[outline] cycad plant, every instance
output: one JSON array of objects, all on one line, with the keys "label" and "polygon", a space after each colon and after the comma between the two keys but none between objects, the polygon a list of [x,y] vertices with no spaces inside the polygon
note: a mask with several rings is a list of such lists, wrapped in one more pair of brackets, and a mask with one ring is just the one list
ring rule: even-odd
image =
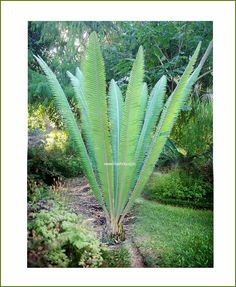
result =
[{"label": "cycad plant", "polygon": [[43,60],[39,56],[35,57],[46,75],[47,79],[52,91],[57,108],[63,119],[69,135],[80,158],[86,176],[93,192],[106,214],[107,224],[112,235],[119,236],[123,233],[122,224],[125,216],[130,209],[135,200],[140,194],[153,170],[173,126],[179,111],[190,93],[192,86],[196,80],[211,49],[211,43],[194,73],[193,68],[199,52],[201,44],[198,45],[174,91],[164,104],[166,91],[167,79],[165,75],[156,83],[149,96],[147,84],[143,82],[144,72],[144,62],[143,47],[139,49],[131,71],[125,99],[116,83],[113,79],[106,95],[106,87],[104,62],[96,33],[91,33],[80,71],[77,67],[75,75],[67,72],[74,89],[76,102],[80,111],[81,118],[80,122],[74,117],[66,96],[55,75]]}]

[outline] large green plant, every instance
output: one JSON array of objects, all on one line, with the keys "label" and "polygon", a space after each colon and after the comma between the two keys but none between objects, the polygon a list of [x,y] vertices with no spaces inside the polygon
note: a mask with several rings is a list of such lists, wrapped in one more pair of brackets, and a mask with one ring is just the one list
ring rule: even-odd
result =
[{"label": "large green plant", "polygon": [[200,42],[174,91],[164,104],[167,77],[162,77],[153,88],[149,97],[147,86],[143,81],[144,71],[144,61],[143,48],[140,47],[130,74],[125,101],[116,82],[112,80],[110,84],[108,95],[106,97],[106,87],[104,63],[96,33],[91,33],[85,55],[82,62],[82,71],[77,67],[75,76],[68,72],[70,78],[75,91],[75,95],[81,114],[81,125],[77,122],[72,112],[64,92],[54,74],[41,57],[35,57],[46,75],[54,97],[55,102],[81,160],[85,174],[95,195],[105,212],[111,233],[118,235],[122,233],[122,221],[136,199],[140,194],[150,175],[170,133],[181,107],[190,93],[192,85],[196,80],[211,48],[211,44],[198,66],[193,73],[193,68],[200,49]]}]

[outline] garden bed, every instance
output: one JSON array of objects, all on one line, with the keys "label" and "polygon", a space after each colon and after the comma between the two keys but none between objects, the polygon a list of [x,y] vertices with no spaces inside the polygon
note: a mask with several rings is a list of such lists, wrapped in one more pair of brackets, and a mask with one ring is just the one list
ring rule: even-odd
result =
[{"label": "garden bed", "polygon": [[199,210],[160,204],[143,198],[137,200],[133,209],[125,218],[124,224],[125,238],[125,242],[116,242],[107,238],[106,221],[104,213],[91,191],[86,179],[82,177],[69,179],[59,188],[54,190],[54,205],[61,204],[67,207],[69,211],[84,217],[88,225],[90,225],[100,241],[111,253],[106,253],[109,263],[105,260],[103,267],[213,267],[213,215],[211,211]]}]

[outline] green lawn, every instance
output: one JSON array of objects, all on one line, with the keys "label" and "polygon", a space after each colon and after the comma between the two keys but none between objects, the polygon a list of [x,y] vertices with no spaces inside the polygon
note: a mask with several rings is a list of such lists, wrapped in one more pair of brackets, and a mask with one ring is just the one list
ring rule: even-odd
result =
[{"label": "green lawn", "polygon": [[133,232],[135,243],[144,259],[144,263],[149,267],[213,267],[213,214],[211,211],[199,210],[195,210],[188,208],[175,207],[167,205],[160,204],[146,200],[142,199],[135,205],[135,211],[138,216],[133,228]]}]

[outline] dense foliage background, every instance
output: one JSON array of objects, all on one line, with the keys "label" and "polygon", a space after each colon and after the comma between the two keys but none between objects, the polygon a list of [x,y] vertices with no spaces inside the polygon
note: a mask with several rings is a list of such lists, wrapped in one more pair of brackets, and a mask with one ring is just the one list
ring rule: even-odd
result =
[{"label": "dense foliage background", "polygon": [[[140,45],[144,46],[145,56],[145,80],[149,86],[154,86],[157,80],[164,74],[168,76],[169,91],[172,91],[175,86],[178,79],[188,62],[189,57],[193,52],[199,41],[202,41],[202,47],[200,57],[207,47],[212,38],[213,29],[212,22],[196,22],[29,22],[29,39],[28,43],[29,55],[29,77],[30,81],[29,90],[29,100],[35,103],[38,100],[47,99],[49,93],[38,66],[33,58],[33,54],[41,56],[57,74],[67,90],[69,97],[72,91],[69,86],[69,80],[66,74],[67,69],[73,73],[76,67],[80,63],[89,35],[92,31],[96,31],[99,36],[104,58],[106,69],[106,75],[108,83],[113,77],[122,87],[126,85],[133,61]],[[202,73],[202,78],[197,93],[203,94],[207,93],[212,86],[212,56],[209,60]]]},{"label": "dense foliage background", "polygon": [[[100,249],[99,244],[86,228],[81,227],[84,238],[74,238],[72,234],[78,220],[73,215],[51,210],[47,217],[38,210],[39,202],[50,199],[55,200],[51,191],[57,189],[65,179],[84,175],[80,165],[80,159],[75,155],[62,122],[53,104],[51,94],[46,79],[32,55],[40,55],[56,74],[79,120],[80,115],[73,98],[73,91],[66,72],[75,72],[76,67],[80,65],[89,35],[93,31],[97,32],[101,46],[105,63],[107,86],[112,78],[116,80],[124,94],[127,85],[132,64],[140,45],[144,47],[145,59],[145,79],[149,88],[155,85],[162,75],[166,75],[168,80],[167,97],[173,91],[199,41],[203,41],[199,59],[202,56],[213,36],[213,22],[142,22],[68,22],[28,22],[28,114],[29,141],[28,158],[28,200],[32,213],[29,217],[29,242],[30,266],[70,266],[75,267],[94,266],[121,267],[130,265],[126,250],[116,251],[112,253]],[[213,89],[213,61],[211,53],[195,85],[188,103],[183,107],[170,137],[167,142],[155,172],[144,190],[143,198],[156,202],[200,209],[213,209]],[[204,250],[197,260],[193,250],[189,253],[179,245],[183,238],[179,234],[179,240],[174,247],[170,239],[170,250],[161,257],[158,252],[156,261],[152,251],[145,264],[152,266],[181,266],[191,267],[212,266],[212,225],[211,214],[201,212],[194,214],[190,212],[192,218],[206,216],[207,220],[199,220],[200,224],[192,227],[196,234],[194,238],[190,235],[191,246],[196,246],[196,250]],[[142,236],[141,232],[146,225],[145,233],[148,233],[148,228],[156,224],[154,219],[141,216],[142,220],[138,222],[135,228],[137,236]],[[154,205],[147,203],[153,214],[159,213],[163,218],[165,228],[171,230],[170,221],[166,220],[170,210],[161,207],[158,211]],[[188,226],[181,216],[182,230],[188,232]],[[145,255],[148,248],[156,250],[163,246],[148,247],[148,239],[144,251]],[[167,233],[163,232],[163,242],[168,242]],[[175,209],[177,217],[185,211]],[[75,249],[77,257],[71,259],[71,253]],[[37,247],[42,246],[43,253],[39,255]],[[62,231],[54,230],[58,222]],[[142,203],[141,213],[148,208]],[[178,249],[178,262],[173,259]],[[208,234],[209,239],[203,238],[204,234]],[[90,260],[94,255],[97,260]],[[52,241],[54,248],[49,247]],[[35,210],[40,213],[35,216]],[[65,224],[60,219],[64,218]],[[151,227],[150,236],[153,232]],[[48,237],[45,242],[44,236]],[[84,244],[89,247],[83,248]]]}]

